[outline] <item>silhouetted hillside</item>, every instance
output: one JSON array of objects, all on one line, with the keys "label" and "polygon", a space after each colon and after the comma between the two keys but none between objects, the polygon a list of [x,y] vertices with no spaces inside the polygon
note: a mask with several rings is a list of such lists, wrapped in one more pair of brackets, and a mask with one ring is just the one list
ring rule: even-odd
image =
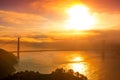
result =
[{"label": "silhouetted hillside", "polygon": [[0,80],[87,80],[87,78],[83,75],[77,72],[76,73],[72,70],[68,70],[66,73],[65,71],[62,67],[61,69],[55,69],[57,70],[53,72],[50,74],[41,74],[37,72],[30,71],[20,72],[17,73],[12,75],[5,78],[1,78]]},{"label": "silhouetted hillside", "polygon": [[0,77],[4,77],[8,75],[9,74],[13,73],[15,71],[14,66],[15,63],[17,63],[17,59],[13,54],[6,51],[2,49],[0,49]]}]

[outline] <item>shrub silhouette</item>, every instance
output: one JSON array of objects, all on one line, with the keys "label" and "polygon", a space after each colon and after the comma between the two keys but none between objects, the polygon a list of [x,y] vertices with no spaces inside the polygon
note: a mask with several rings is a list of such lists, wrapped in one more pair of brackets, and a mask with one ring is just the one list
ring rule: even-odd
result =
[{"label": "shrub silhouette", "polygon": [[69,71],[65,72],[66,71],[62,68],[58,69],[57,69],[50,74],[41,74],[38,72],[31,71],[19,72],[12,75],[7,76],[9,77],[1,78],[0,80],[87,80],[87,76],[86,78],[85,76],[77,72],[77,74],[79,74],[79,76],[77,75],[76,77],[76,74],[73,70],[72,75]]}]

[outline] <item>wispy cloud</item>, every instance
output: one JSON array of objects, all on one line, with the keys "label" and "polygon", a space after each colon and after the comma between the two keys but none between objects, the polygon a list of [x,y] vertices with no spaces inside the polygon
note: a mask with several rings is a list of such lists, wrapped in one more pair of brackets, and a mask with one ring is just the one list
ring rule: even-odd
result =
[{"label": "wispy cloud", "polygon": [[30,14],[24,13],[20,13],[8,11],[0,11],[0,16],[2,21],[3,20],[5,22],[15,24],[16,24],[20,25],[18,24],[27,25],[25,24],[30,25],[28,24],[32,25],[30,24],[34,25],[39,23],[38,22],[40,23],[41,21],[41,23],[45,21],[47,19],[39,15]]},{"label": "wispy cloud", "polygon": [[89,7],[95,11],[99,12],[103,12],[104,14],[104,12],[111,13],[120,13],[120,0],[80,0],[85,4],[89,6]]},{"label": "wispy cloud", "polygon": [[14,31],[12,32],[16,31],[17,33],[17,31],[19,32],[22,31],[20,32],[25,31],[29,30],[27,31],[33,30],[33,31],[43,27],[44,23],[48,22],[48,19],[43,17],[39,15],[25,13],[21,13],[8,11],[2,11],[1,9],[0,14],[1,20],[0,25],[3,27],[7,28],[7,26],[9,30],[7,31]]}]

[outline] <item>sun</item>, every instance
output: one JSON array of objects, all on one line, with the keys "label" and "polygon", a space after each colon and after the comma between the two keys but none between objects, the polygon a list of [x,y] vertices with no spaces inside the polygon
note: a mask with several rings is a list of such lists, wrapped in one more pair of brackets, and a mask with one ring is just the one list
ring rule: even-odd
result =
[{"label": "sun", "polygon": [[95,19],[91,14],[89,8],[83,5],[75,5],[73,6],[68,9],[67,8],[67,13],[69,16],[69,17],[66,23],[66,29],[75,30],[88,30],[92,28],[92,27],[95,23]]},{"label": "sun", "polygon": [[72,60],[72,61],[76,62],[79,61],[83,61],[83,58],[81,57],[77,57]]},{"label": "sun", "polygon": [[72,59],[71,62],[76,63],[84,61],[84,58],[82,57],[76,57]]}]

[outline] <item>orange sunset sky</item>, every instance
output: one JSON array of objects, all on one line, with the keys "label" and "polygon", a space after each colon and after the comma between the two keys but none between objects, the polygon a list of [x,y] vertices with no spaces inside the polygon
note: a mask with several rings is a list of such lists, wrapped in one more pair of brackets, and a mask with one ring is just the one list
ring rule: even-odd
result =
[{"label": "orange sunset sky", "polygon": [[[69,42],[67,44],[71,43],[72,44],[75,40],[76,44],[80,43],[80,41],[86,43],[86,45],[89,40],[93,40],[97,43],[96,39],[102,40],[101,39],[101,35],[106,34],[105,36],[107,36],[106,40],[112,40],[108,42],[115,42],[113,41],[119,42],[119,38],[120,22],[120,0],[0,0],[0,39],[1,43],[11,40],[15,40],[16,37],[20,35],[20,36],[24,38],[21,40],[25,43],[35,43],[35,44],[31,46],[38,46],[38,42],[41,46],[41,44],[45,46],[46,44],[52,46],[56,47],[56,43],[57,45],[58,43],[61,48],[60,44],[62,43],[66,43],[65,41]],[[90,21],[94,20],[93,21],[93,22]],[[102,38],[104,37],[103,35]]]}]

